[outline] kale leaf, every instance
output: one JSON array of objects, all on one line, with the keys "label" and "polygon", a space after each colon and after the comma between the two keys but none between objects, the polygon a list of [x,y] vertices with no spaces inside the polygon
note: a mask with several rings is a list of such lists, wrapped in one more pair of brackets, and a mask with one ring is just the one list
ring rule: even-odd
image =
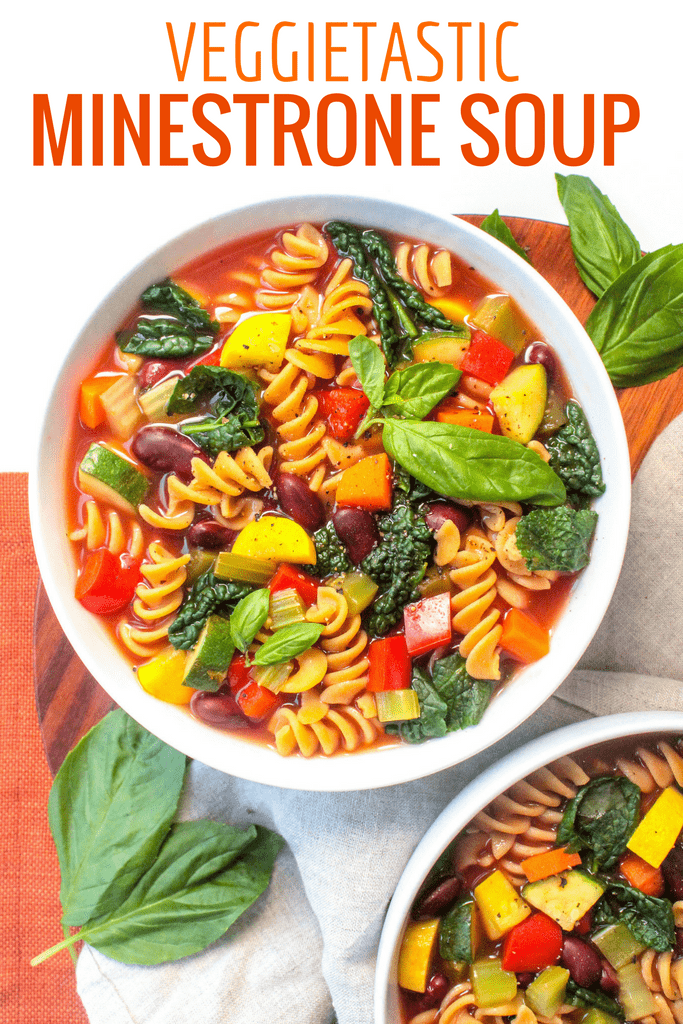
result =
[{"label": "kale leaf", "polygon": [[423,576],[431,551],[431,534],[422,517],[407,504],[399,503],[391,512],[381,517],[378,524],[382,540],[361,563],[361,570],[371,577],[381,590],[371,607],[366,622],[366,628],[372,636],[382,636],[401,618],[404,606],[417,598],[416,587]]},{"label": "kale leaf", "polygon": [[605,489],[600,463],[600,457],[596,443],[582,409],[575,401],[569,401],[564,409],[568,422],[546,441],[545,445],[550,455],[550,466],[557,474],[565,485],[568,499],[577,507],[585,507],[591,498],[601,495]]},{"label": "kale leaf", "polygon": [[232,582],[219,581],[212,572],[208,571],[199,577],[185,598],[174,621],[169,628],[168,636],[171,643],[176,649],[191,649],[197,641],[204,625],[210,615],[217,614],[227,618],[231,615],[237,603],[254,589],[252,585]]},{"label": "kale leaf", "polygon": [[613,923],[620,922],[626,925],[637,940],[647,947],[663,953],[674,948],[675,940],[675,925],[672,905],[669,900],[650,896],[625,884],[607,879],[607,891],[601,899],[598,907],[600,911],[599,923]]},{"label": "kale leaf", "polygon": [[580,987],[573,980],[569,979],[566,987],[565,1000],[569,1005],[584,1008],[595,1007],[615,1017],[620,1020],[624,1020],[624,1012],[620,1004],[607,996],[604,992],[591,990]]},{"label": "kale leaf", "polygon": [[156,311],[170,314],[191,330],[198,334],[210,332],[216,334],[220,326],[219,322],[212,320],[208,312],[185,290],[168,278],[164,281],[153,285],[146,289],[141,298],[142,304],[146,307]]},{"label": "kale leaf", "polygon": [[232,451],[243,446],[257,443],[263,440],[264,432],[258,418],[258,404],[253,386],[244,376],[227,369],[215,366],[201,365],[193,368],[185,377],[179,379],[167,404],[167,412],[171,414],[196,412],[200,407],[208,407],[212,415],[201,421],[181,425],[181,432],[190,436],[210,457],[215,458],[222,451]]},{"label": "kale leaf", "polygon": [[521,518],[516,529],[516,544],[530,570],[557,570],[563,572],[575,572],[585,567],[589,560],[588,548],[596,526],[598,517],[596,512],[585,509],[577,511],[563,505],[548,509],[537,509]]},{"label": "kale leaf", "polygon": [[417,693],[421,711],[420,718],[400,723],[387,724],[386,729],[387,733],[399,735],[408,742],[416,743],[428,738],[445,736],[448,732],[456,731],[479,723],[489,703],[493,686],[489,681],[476,680],[467,672],[464,659],[457,653],[438,660],[431,678],[425,670],[416,664],[413,668],[412,687]]},{"label": "kale leaf", "polygon": [[135,328],[117,333],[117,344],[123,352],[149,357],[166,358],[184,358],[207,351],[213,345],[213,338],[207,335],[199,336],[176,320],[163,317],[150,319],[143,316],[138,319]]},{"label": "kale leaf", "polygon": [[558,830],[557,845],[569,845],[570,850],[577,851],[588,848],[593,854],[593,870],[609,869],[615,866],[635,828],[640,808],[640,789],[625,777],[603,776],[594,779],[579,789],[575,797],[568,803]]},{"label": "kale leaf", "polygon": [[329,521],[326,525],[314,533],[313,538],[317,555],[316,574],[319,578],[323,579],[332,574],[340,574],[351,570],[353,566],[345,547],[337,535],[333,522]]}]

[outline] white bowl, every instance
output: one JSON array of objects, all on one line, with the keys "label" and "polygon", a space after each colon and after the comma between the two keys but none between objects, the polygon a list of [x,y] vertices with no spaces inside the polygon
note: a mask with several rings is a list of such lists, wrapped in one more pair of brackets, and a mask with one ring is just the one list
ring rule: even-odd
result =
[{"label": "white bowl", "polygon": [[[379,200],[350,196],[298,196],[260,204],[229,212],[190,230],[152,254],[111,291],[89,319],[67,355],[48,404],[34,468],[30,476],[30,512],[35,548],[44,585],[60,624],[84,665],[118,704],[153,733],[190,756],[220,770],[254,781],[295,789],[333,791],[377,788],[423,777],[470,757],[514,729],[547,699],[570,672],[594,634],[606,610],[618,578],[627,539],[630,499],[630,464],[622,420],[612,385],[590,340],[576,318],[552,287],[520,257],[485,233],[461,220]],[[560,357],[576,395],[586,413],[602,455],[606,492],[594,505],[600,515],[589,565],[580,577],[554,633],[549,656],[521,671],[494,700],[478,726],[418,745],[402,745],[308,761],[300,757],[282,758],[272,750],[211,727],[193,718],[186,708],[159,701],[141,690],[123,653],[116,648],[104,624],[74,600],[74,557],[65,530],[65,491],[69,454],[65,443],[81,380],[90,373],[99,353],[146,288],[194,258],[235,238],[308,220],[319,223],[332,219],[343,219],[447,247],[516,299]]]},{"label": "white bowl", "polygon": [[441,813],[423,837],[408,861],[388,908],[379,942],[375,979],[374,1008],[374,1024],[401,1024],[397,970],[400,947],[411,907],[424,880],[437,859],[474,816],[505,790],[534,771],[561,757],[609,740],[663,732],[683,734],[683,712],[625,713],[579,722],[547,734],[514,751],[490,767],[461,791]]}]

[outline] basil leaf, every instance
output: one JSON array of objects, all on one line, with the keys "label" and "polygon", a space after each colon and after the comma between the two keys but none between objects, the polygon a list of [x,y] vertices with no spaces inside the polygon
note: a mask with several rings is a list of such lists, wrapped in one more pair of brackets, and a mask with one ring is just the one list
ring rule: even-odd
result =
[{"label": "basil leaf", "polygon": [[309,649],[319,638],[324,627],[320,624],[306,622],[293,624],[280,628],[260,646],[254,658],[254,665],[268,665],[277,664],[291,659]]},{"label": "basil leaf", "polygon": [[383,443],[388,454],[420,482],[448,497],[490,502],[513,500],[552,506],[560,504],[565,500],[565,488],[557,474],[535,453],[520,443],[504,436],[492,435],[470,428],[427,421],[384,419]]},{"label": "basil leaf", "polygon": [[103,953],[124,963],[152,965],[179,959],[197,952],[222,936],[227,929],[267,887],[275,858],[283,843],[281,836],[251,825],[245,832],[223,823],[201,820],[175,824],[157,858],[122,906],[105,920],[92,922],[77,935]]},{"label": "basil leaf", "polygon": [[364,391],[372,407],[379,409],[383,403],[384,399],[385,362],[378,346],[365,336],[359,335],[349,341],[349,353],[353,367]]},{"label": "basil leaf", "polygon": [[461,377],[461,371],[450,364],[438,362],[430,362],[410,366],[403,370],[395,371],[389,378],[385,387],[384,406],[406,417],[417,419],[421,419],[429,413],[439,401],[451,392]]},{"label": "basil leaf", "polygon": [[268,616],[270,607],[270,592],[268,588],[262,588],[252,592],[240,600],[230,618],[230,630],[234,645],[244,654],[259,630],[264,624]]},{"label": "basil leaf", "polygon": [[61,898],[64,925],[79,925],[113,910],[127,897],[157,853],[167,834],[176,811],[185,773],[186,758],[139,726],[120,709],[111,712],[87,734],[67,756],[54,781],[48,803],[48,816],[59,859],[61,875]]},{"label": "basil leaf", "polygon": [[666,246],[647,255],[627,270],[608,288],[597,302],[586,323],[586,329],[597,349],[614,385],[619,388],[642,385],[665,377],[683,365],[683,244]]},{"label": "basil leaf", "polygon": [[516,241],[510,229],[501,218],[497,208],[480,224],[480,229],[484,231],[504,244],[509,248],[528,262],[532,263],[528,254]]},{"label": "basil leaf", "polygon": [[579,175],[564,176],[556,172],[558,194],[569,223],[571,241],[577,268],[582,279],[589,289],[599,297],[622,273],[641,260],[641,246],[606,195],[599,191],[590,178]]}]

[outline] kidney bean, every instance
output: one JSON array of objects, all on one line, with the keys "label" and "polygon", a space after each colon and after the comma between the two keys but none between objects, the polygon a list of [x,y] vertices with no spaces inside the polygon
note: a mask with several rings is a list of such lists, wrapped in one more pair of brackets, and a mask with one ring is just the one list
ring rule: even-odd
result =
[{"label": "kidney bean", "polygon": [[600,986],[609,996],[617,996],[619,989],[619,979],[615,969],[606,959],[601,959],[601,969]]},{"label": "kidney bean", "polygon": [[332,519],[337,535],[346,548],[351,561],[357,566],[379,542],[379,535],[375,519],[369,511],[363,509],[347,508],[340,508],[333,514]]},{"label": "kidney bean", "polygon": [[683,928],[675,928],[675,955],[679,956],[683,956]]},{"label": "kidney bean", "polygon": [[475,864],[471,864],[463,868],[461,872],[465,889],[472,890],[491,873],[490,869]]},{"label": "kidney bean", "polygon": [[582,988],[591,988],[600,980],[602,971],[602,963],[599,954],[590,946],[578,937],[571,935],[565,935],[561,955],[561,961],[564,967],[569,970],[573,981]]},{"label": "kidney bean", "polygon": [[671,850],[661,865],[661,869],[665,880],[674,900],[679,900],[683,899],[683,847],[676,845]]},{"label": "kidney bean", "polygon": [[214,692],[203,691],[199,690],[194,693],[190,701],[190,711],[199,719],[211,725],[222,727],[249,727],[249,723],[242,714],[232,695],[222,687],[220,691]]},{"label": "kidney bean", "polygon": [[138,372],[138,384],[141,391],[145,391],[151,388],[162,380],[173,371],[178,371],[178,360],[151,359],[145,361]]},{"label": "kidney bean", "polygon": [[411,1003],[411,1016],[425,1011],[437,1006],[444,998],[450,987],[450,983],[444,974],[437,972],[428,981],[424,994],[418,996]]},{"label": "kidney bean", "polygon": [[188,530],[187,540],[190,547],[200,547],[215,550],[230,550],[239,532],[233,530],[209,518],[205,519],[195,520]]},{"label": "kidney bean", "polygon": [[462,886],[461,880],[458,875],[441,880],[423,895],[418,900],[413,912],[415,918],[430,918],[439,916],[447,911],[460,894]]},{"label": "kidney bean", "polygon": [[197,457],[210,464],[210,460],[195,442],[170,426],[159,424],[149,424],[141,427],[135,436],[131,445],[132,452],[139,461],[149,468],[161,472],[173,472],[185,482],[192,481],[191,459]]},{"label": "kidney bean", "polygon": [[531,984],[535,977],[534,973],[530,972],[518,972],[517,975],[517,983],[520,988],[525,989]]},{"label": "kidney bean", "polygon": [[545,343],[538,341],[532,343],[526,350],[524,357],[526,363],[538,363],[545,367],[549,381],[553,379],[556,372],[556,360],[553,352]]},{"label": "kidney bean", "polygon": [[472,517],[468,510],[462,507],[447,503],[441,502],[433,502],[428,507],[428,511],[425,517],[425,521],[429,529],[435,532],[442,526],[445,521],[449,520],[453,522],[461,533],[465,531],[470,525]]},{"label": "kidney bean", "polygon": [[280,506],[285,513],[307,530],[314,530],[323,524],[324,517],[324,508],[318,495],[309,488],[305,480],[292,473],[278,473],[276,480],[276,488]]}]

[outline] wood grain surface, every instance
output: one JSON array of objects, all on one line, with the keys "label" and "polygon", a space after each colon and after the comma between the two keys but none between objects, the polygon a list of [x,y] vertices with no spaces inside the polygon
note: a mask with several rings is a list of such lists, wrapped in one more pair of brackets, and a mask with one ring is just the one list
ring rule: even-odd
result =
[{"label": "wood grain surface", "polygon": [[[36,706],[48,764],[54,775],[65,756],[79,738],[115,705],[80,662],[60,628],[44,590],[40,585],[37,596],[34,623],[34,679]],[[576,272],[567,226],[518,218],[504,218],[518,243],[529,253],[532,264],[561,295],[583,324],[594,305],[594,298]],[[625,389],[617,393],[625,424],[634,475],[653,440],[683,408],[683,369],[664,380],[639,388]],[[464,220],[479,226],[484,217],[480,215],[462,215]]]}]

